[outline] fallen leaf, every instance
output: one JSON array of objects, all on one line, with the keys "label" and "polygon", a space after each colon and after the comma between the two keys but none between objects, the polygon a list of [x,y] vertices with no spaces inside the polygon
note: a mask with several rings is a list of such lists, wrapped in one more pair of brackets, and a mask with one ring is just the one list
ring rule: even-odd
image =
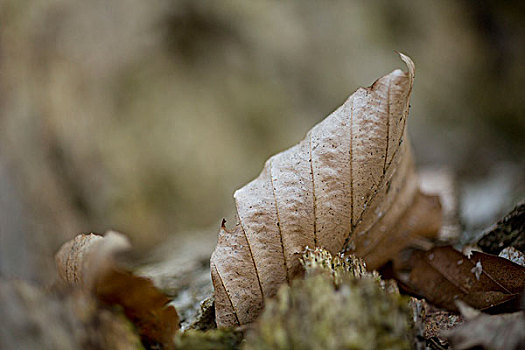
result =
[{"label": "fallen leaf", "polygon": [[406,55],[400,55],[408,67],[408,73],[397,70],[377,80],[371,87],[358,89],[343,105],[308,132],[305,139],[295,146],[270,158],[258,178],[234,193],[239,221],[230,232],[222,224],[217,245],[211,259],[211,271],[215,292],[217,325],[221,327],[250,323],[260,314],[266,299],[274,296],[281,284],[289,282],[303,272],[298,258],[306,247],[321,247],[334,254],[344,251],[364,258],[370,269],[375,269],[389,260],[402,249],[421,236],[432,237],[436,235],[441,223],[441,209],[435,197],[427,196],[420,193],[411,150],[406,134],[406,122],[414,77],[414,64]]},{"label": "fallen leaf", "polygon": [[173,337],[179,327],[179,319],[174,306],[167,306],[170,300],[154,286],[151,280],[134,275],[129,271],[119,267],[116,261],[116,255],[130,249],[130,243],[124,235],[114,232],[109,232],[104,236],[92,234],[82,234],[77,236],[72,240],[64,244],[56,255],[57,268],[62,281],[68,285],[80,287],[96,296],[98,300],[108,305],[118,305],[122,308],[124,313],[135,325],[144,344],[150,346],[161,346],[165,349],[173,349]]},{"label": "fallen leaf", "polygon": [[59,276],[63,282],[75,286],[80,286],[85,289],[89,290],[93,288],[98,278],[109,270],[113,268],[115,264],[114,260],[116,254],[129,250],[131,246],[129,241],[124,235],[111,231],[104,236],[92,233],[78,235],[73,239],[63,244],[55,256],[55,260]]},{"label": "fallen leaf", "polygon": [[457,251],[450,246],[432,248],[428,251],[413,251],[405,268],[409,268],[410,272],[408,276],[401,273],[399,267],[393,268],[399,272],[397,276],[406,290],[416,295],[424,297],[434,305],[453,311],[458,311],[455,301],[460,300],[477,309],[498,312],[519,310],[520,294],[525,286],[525,268],[503,258],[479,252],[472,252],[470,258]]}]

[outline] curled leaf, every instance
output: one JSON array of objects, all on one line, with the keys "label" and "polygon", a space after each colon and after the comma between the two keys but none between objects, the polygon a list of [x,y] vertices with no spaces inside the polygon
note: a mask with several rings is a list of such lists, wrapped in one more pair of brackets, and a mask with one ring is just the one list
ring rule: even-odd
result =
[{"label": "curled leaf", "polygon": [[128,240],[124,235],[114,232],[109,232],[104,236],[92,234],[81,234],[63,245],[55,257],[60,279],[68,285],[79,287],[93,294],[102,302],[109,305],[117,305],[121,306],[125,314],[135,325],[144,344],[151,345],[160,345],[166,349],[173,348],[173,337],[179,326],[179,319],[174,306],[167,306],[170,300],[154,286],[151,280],[137,276],[125,269],[119,267],[115,257],[119,253],[129,250],[131,246]]},{"label": "curled leaf", "polygon": [[259,176],[234,194],[239,222],[229,231],[222,224],[217,245],[211,259],[211,271],[215,292],[217,326],[230,326],[250,323],[260,314],[266,299],[274,296],[281,284],[288,282],[303,272],[298,258],[306,247],[323,247],[333,254],[343,251],[363,257],[371,270],[379,267],[418,237],[436,235],[442,218],[440,207],[435,198],[420,193],[409,142],[406,135],[406,123],[414,77],[414,64],[406,55],[400,55],[408,67],[408,74],[398,69],[379,79],[370,88],[360,88],[338,109],[310,130],[303,141],[289,149],[270,158]]},{"label": "curled leaf", "polygon": [[55,258],[58,273],[62,281],[73,286],[80,286],[85,289],[92,289],[96,286],[97,280],[115,266],[115,255],[130,249],[131,245],[128,239],[124,235],[111,231],[104,236],[98,235],[93,233],[77,235],[74,239],[64,243],[56,255]]}]

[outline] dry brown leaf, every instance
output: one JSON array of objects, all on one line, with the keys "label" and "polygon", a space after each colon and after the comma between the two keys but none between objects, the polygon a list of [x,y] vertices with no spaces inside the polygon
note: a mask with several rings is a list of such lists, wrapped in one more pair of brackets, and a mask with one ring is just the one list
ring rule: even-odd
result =
[{"label": "dry brown leaf", "polygon": [[409,291],[417,295],[425,297],[428,301],[440,307],[453,311],[458,311],[455,301],[460,300],[477,309],[498,312],[519,310],[520,294],[525,286],[525,268],[503,258],[479,252],[472,252],[470,259],[451,247],[437,247],[425,252],[421,251],[413,251],[409,261],[410,274],[408,279],[398,276]]},{"label": "dry brown leaf", "polygon": [[409,142],[406,135],[406,122],[414,77],[414,63],[402,53],[401,57],[408,67],[408,74],[398,69],[379,79],[370,88],[360,88],[338,109],[310,130],[303,141],[291,148],[270,158],[259,177],[234,193],[239,221],[230,232],[222,224],[217,245],[211,259],[211,272],[215,290],[217,326],[231,326],[250,323],[258,316],[264,305],[264,300],[275,295],[279,286],[302,273],[299,258],[305,247],[323,247],[334,255],[344,250],[364,258],[371,269],[378,268],[419,235],[434,236],[439,229],[441,218],[440,206],[435,199],[420,193]]},{"label": "dry brown leaf", "polygon": [[92,234],[82,234],[77,236],[72,240],[64,244],[56,255],[57,268],[62,281],[71,286],[77,286],[92,293],[101,301],[109,305],[120,305],[126,315],[135,325],[144,344],[151,345],[161,345],[165,349],[173,349],[173,337],[179,326],[179,319],[174,306],[167,306],[169,299],[153,285],[151,280],[134,275],[130,272],[118,267],[115,258],[116,254],[130,249],[130,243],[124,235],[114,232],[109,232],[104,236]]}]

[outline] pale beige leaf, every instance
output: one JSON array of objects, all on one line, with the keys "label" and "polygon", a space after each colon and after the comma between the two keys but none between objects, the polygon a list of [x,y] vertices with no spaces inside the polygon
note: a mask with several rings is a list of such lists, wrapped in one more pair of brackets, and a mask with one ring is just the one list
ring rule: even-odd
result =
[{"label": "pale beige leaf", "polygon": [[250,323],[260,314],[266,298],[273,297],[281,284],[288,282],[303,272],[298,259],[306,247],[323,247],[333,254],[344,251],[364,258],[370,268],[378,268],[419,236],[434,236],[440,225],[440,206],[431,198],[420,194],[410,146],[406,134],[406,122],[414,77],[414,65],[408,56],[400,54],[408,69],[408,74],[398,69],[379,79],[370,88],[360,88],[346,100],[344,104],[308,132],[304,140],[289,149],[270,158],[259,176],[234,194],[239,222],[231,232],[221,229],[218,245],[211,259],[212,275],[216,293],[216,317],[218,326],[230,326]]},{"label": "pale beige leaf", "polygon": [[117,232],[110,231],[104,236],[93,234],[94,233],[77,235],[74,239],[64,243],[56,255],[55,258],[58,273],[62,280],[69,285],[80,286],[87,289],[93,288],[96,281],[102,275],[109,269],[114,267],[114,258],[116,254],[130,249],[131,245],[127,237]]}]

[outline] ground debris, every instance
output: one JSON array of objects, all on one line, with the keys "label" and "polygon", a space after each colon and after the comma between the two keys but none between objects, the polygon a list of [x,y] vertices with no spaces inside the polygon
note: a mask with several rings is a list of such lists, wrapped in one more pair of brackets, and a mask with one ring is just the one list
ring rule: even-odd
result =
[{"label": "ground debris", "polygon": [[412,308],[414,325],[416,333],[416,349],[448,349],[449,345],[447,339],[442,334],[443,331],[449,330],[463,323],[463,317],[455,313],[440,309],[430,304],[423,299],[411,298],[410,307]]},{"label": "ground debris", "polygon": [[517,312],[510,314],[492,315],[480,314],[472,319],[468,320],[463,324],[449,331],[442,333],[449,341],[454,349],[461,350],[473,349],[500,350],[517,350],[525,348],[525,312]]},{"label": "ground debris", "polygon": [[197,330],[204,331],[217,328],[215,320],[215,314],[214,297],[210,296],[202,301],[200,304],[200,311],[196,315],[193,320],[186,329],[193,329]]},{"label": "ground debris", "polygon": [[214,245],[213,233],[206,231],[190,233],[175,237],[153,252],[152,256],[155,261],[141,267],[137,273],[153,280],[155,286],[173,299],[171,303],[176,309],[179,315],[181,323],[181,331],[183,332],[197,322],[202,315],[202,304],[214,294],[210,275],[209,258]]},{"label": "ground debris", "polygon": [[513,247],[506,247],[500,252],[498,256],[509,260],[521,266],[525,267],[525,254],[522,252]]},{"label": "ground debris", "polygon": [[74,289],[45,290],[26,281],[16,280],[7,281],[3,280],[0,283],[0,349],[51,349],[55,350],[84,349],[112,349],[116,350],[135,349],[142,349],[142,344],[131,323],[124,315],[121,310],[101,307],[95,298],[82,290]]}]

